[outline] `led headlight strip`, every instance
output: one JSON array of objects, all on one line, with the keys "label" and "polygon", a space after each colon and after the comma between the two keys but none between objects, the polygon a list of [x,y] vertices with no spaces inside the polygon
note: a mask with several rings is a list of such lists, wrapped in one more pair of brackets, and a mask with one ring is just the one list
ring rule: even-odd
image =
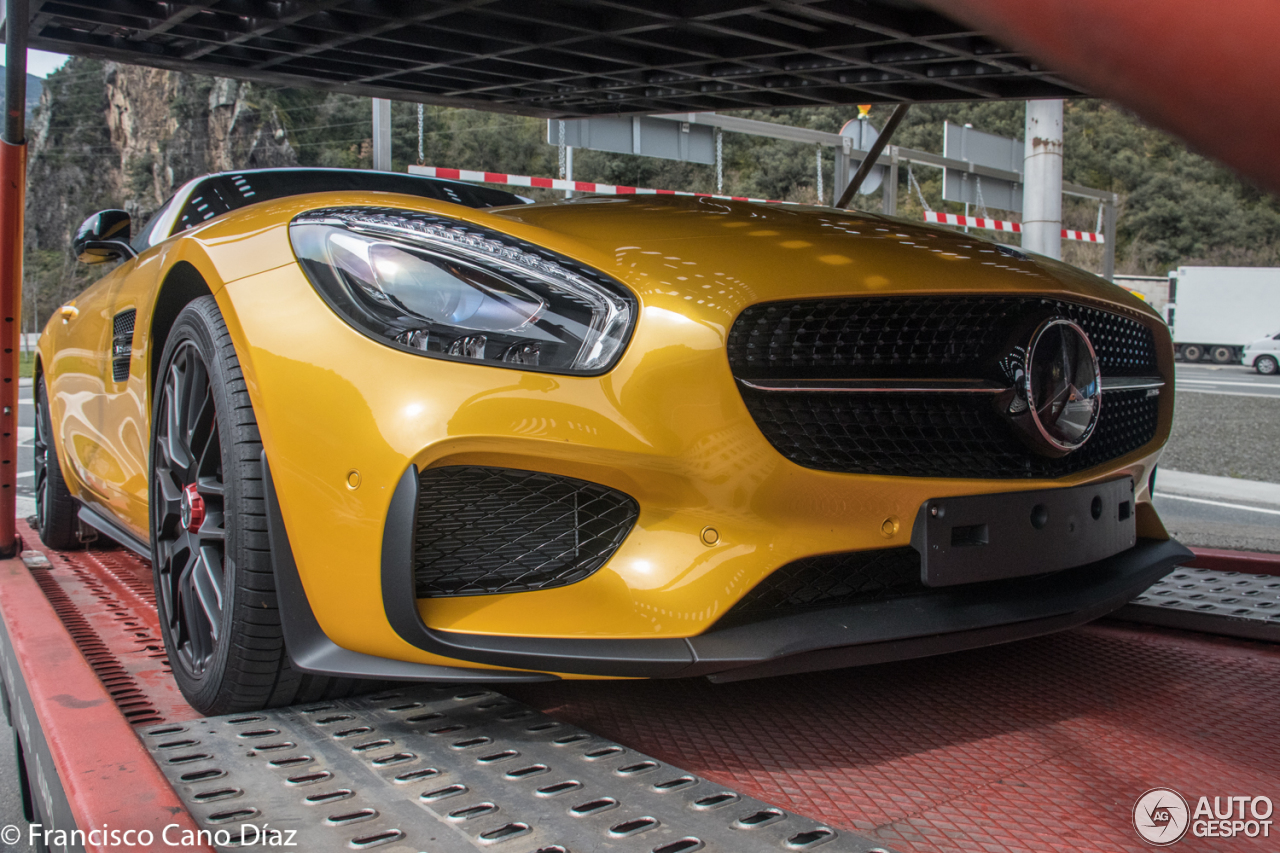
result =
[{"label": "led headlight strip", "polygon": [[[603,372],[614,364],[628,341],[636,313],[634,297],[621,285],[598,272],[496,232],[429,214],[379,208],[347,208],[310,211],[293,220],[290,235],[301,265],[326,301],[352,325],[393,345],[435,357],[454,358],[529,369],[588,374]],[[518,324],[505,326],[483,318],[483,313],[512,315],[514,305],[528,311]],[[457,319],[458,311],[439,306],[457,306],[460,300],[471,303],[480,323]],[[366,241],[364,254],[350,252],[352,241]],[[435,304],[439,311],[419,308]]]}]

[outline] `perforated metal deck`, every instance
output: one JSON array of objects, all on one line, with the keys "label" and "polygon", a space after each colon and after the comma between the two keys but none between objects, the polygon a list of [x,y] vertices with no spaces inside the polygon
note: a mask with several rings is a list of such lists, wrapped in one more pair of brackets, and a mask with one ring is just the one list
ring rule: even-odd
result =
[{"label": "perforated metal deck", "polygon": [[473,688],[415,686],[365,697],[272,711],[153,726],[142,729],[144,741],[201,827],[227,833],[213,838],[219,848],[239,846],[217,842],[260,841],[277,829],[307,852],[377,849],[386,853],[493,850],[514,853],[591,853],[595,851],[663,853],[780,851],[887,851],[872,841],[785,811],[545,715],[497,693]]},{"label": "perforated metal deck", "polygon": [[[143,735],[184,797],[210,795],[190,808],[207,828],[237,825],[206,822],[211,815],[252,807],[254,824],[307,831],[306,851],[395,828],[406,836],[383,839],[377,850],[534,852],[560,821],[586,834],[568,839],[570,851],[641,851],[706,831],[706,850],[785,850],[785,841],[806,828],[829,827],[841,833],[818,850],[859,849],[865,838],[910,853],[1108,853],[1149,850],[1132,829],[1132,803],[1151,786],[1171,786],[1189,797],[1259,794],[1280,803],[1280,645],[1121,623],[1092,626],[1039,639],[922,660],[721,685],[695,680],[555,683],[504,687],[504,697],[468,689],[405,688],[396,694],[337,703],[326,714],[358,717],[326,724],[300,707],[240,723],[202,719],[177,696],[164,659],[155,655],[155,612],[146,591],[150,567],[123,551],[49,552],[50,568],[31,569],[76,641],[144,732],[184,726],[168,735]],[[1176,850],[1276,853],[1275,833],[1269,838],[1185,839]],[[332,733],[365,725],[396,744],[358,752]],[[755,831],[732,829],[732,821],[768,807],[790,814]],[[617,799],[620,806],[583,818],[569,818],[568,809],[601,797]],[[609,829],[641,816],[663,822],[632,837],[612,838]],[[645,787],[683,773],[700,779],[696,787],[660,794]],[[478,836],[509,824],[529,823],[531,832],[477,846]],[[703,815],[688,804],[723,790],[743,796]],[[564,778],[584,783],[559,797],[538,797],[535,792]],[[466,784],[468,793],[424,803],[422,793]],[[330,816],[357,815],[364,807],[378,810],[377,818],[329,826]],[[492,802],[499,811],[451,821],[449,813]],[[590,740],[556,746],[552,738],[577,733],[576,725],[596,734]],[[395,776],[429,768],[454,773],[396,783]],[[335,774],[304,786],[286,781],[311,769]],[[450,747],[478,734],[496,739],[471,750]],[[620,744],[627,751],[587,762],[583,755]],[[286,753],[313,759],[302,766],[271,766]],[[180,775],[201,770],[224,770],[229,775],[182,781]],[[627,776],[616,769],[656,761],[654,771]],[[549,771],[509,780],[505,775],[541,763]],[[413,752],[415,759],[373,766],[372,759]],[[507,761],[476,761],[509,748],[522,754]],[[350,789],[351,795],[304,804],[306,797]],[[549,715],[502,720],[526,706]],[[190,753],[158,744],[199,739]],[[210,758],[169,764],[183,754],[209,754]],[[564,723],[561,728],[528,732],[542,721]],[[277,728],[280,734],[241,738],[239,734]],[[444,713],[451,723],[408,717]],[[282,741],[299,744],[279,751],[261,748]],[[428,733],[457,723],[472,729]],[[424,708],[390,710],[418,700]]]},{"label": "perforated metal deck", "polygon": [[1165,626],[1280,643],[1280,576],[1184,567],[1169,575],[1114,615],[1118,618]]}]

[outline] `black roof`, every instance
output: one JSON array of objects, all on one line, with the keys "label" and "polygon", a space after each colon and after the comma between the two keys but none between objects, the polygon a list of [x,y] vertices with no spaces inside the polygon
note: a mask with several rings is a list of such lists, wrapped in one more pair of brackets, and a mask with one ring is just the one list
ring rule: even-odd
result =
[{"label": "black roof", "polygon": [[223,213],[259,202],[296,195],[347,190],[401,193],[478,208],[523,204],[520,197],[506,191],[453,181],[368,170],[312,168],[280,168],[219,173],[207,176],[193,187],[176,219],[174,233],[185,230]]},{"label": "black roof", "polygon": [[910,0],[311,0],[159,2],[152,0],[32,0],[31,47],[170,69],[389,98],[546,116],[693,111],[864,103],[1069,97],[1083,93],[1025,57]]}]

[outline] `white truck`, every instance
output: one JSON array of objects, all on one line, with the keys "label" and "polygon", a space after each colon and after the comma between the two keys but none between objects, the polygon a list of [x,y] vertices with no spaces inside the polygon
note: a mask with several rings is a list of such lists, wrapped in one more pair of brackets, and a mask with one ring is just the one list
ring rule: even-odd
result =
[{"label": "white truck", "polygon": [[1280,267],[1180,267],[1169,274],[1169,300],[1165,310],[1166,320],[1171,328],[1177,359],[1188,362],[1208,361],[1220,364],[1239,364],[1247,346],[1264,338],[1270,338],[1280,327]]}]

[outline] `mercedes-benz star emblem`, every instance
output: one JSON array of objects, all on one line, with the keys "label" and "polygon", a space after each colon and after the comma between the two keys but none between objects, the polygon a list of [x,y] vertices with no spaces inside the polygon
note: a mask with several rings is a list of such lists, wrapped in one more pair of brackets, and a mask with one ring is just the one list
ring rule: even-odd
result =
[{"label": "mercedes-benz star emblem", "polygon": [[1078,449],[1088,440],[1096,425],[1101,407],[1101,380],[1097,356],[1084,330],[1076,323],[1060,317],[1052,317],[1038,324],[1025,347],[1019,347],[1005,362],[1005,369],[1012,374],[1013,387],[1001,397],[1000,405],[1024,442],[1045,456],[1059,457]]}]

